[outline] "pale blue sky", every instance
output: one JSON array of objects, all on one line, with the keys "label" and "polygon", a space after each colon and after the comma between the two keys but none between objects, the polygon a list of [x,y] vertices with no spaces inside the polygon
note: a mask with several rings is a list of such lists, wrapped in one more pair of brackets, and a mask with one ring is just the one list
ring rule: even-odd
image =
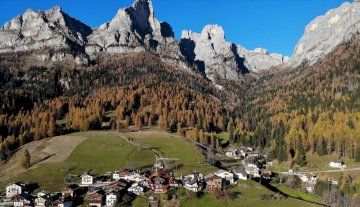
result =
[{"label": "pale blue sky", "polygon": [[[253,49],[259,47],[267,48],[270,52],[275,52],[287,55],[291,55],[296,43],[301,37],[307,24],[317,16],[326,13],[329,9],[339,7],[343,2],[351,0],[153,0],[155,10],[155,14],[160,21],[165,21],[171,24],[178,39],[181,35],[181,31],[185,29],[200,32],[205,24],[219,24],[224,28],[227,40],[240,44],[249,49]],[[2,25],[7,21],[29,8],[36,10],[45,10],[59,4],[65,12],[91,26],[96,27],[105,22],[111,20],[119,8],[130,6],[134,0],[0,0],[0,24]]]}]

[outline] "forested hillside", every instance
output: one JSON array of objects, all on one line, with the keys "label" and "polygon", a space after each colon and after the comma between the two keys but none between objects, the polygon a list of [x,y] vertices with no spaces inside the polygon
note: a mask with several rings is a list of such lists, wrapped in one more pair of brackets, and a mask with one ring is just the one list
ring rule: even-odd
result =
[{"label": "forested hillside", "polygon": [[360,115],[359,111],[360,105],[359,99],[360,95],[359,83],[360,65],[360,41],[354,38],[352,40],[339,46],[329,56],[310,67],[304,63],[295,69],[283,68],[263,73],[259,80],[253,83],[244,101],[245,105],[238,106],[235,116],[240,117],[240,121],[236,123],[235,142],[244,143],[260,147],[269,147],[271,157],[276,158],[280,161],[290,160],[302,166],[306,164],[305,152],[316,153],[321,156],[335,152],[341,157],[354,158],[360,162]]},{"label": "forested hillside", "polygon": [[[84,68],[72,68],[63,64],[56,64],[51,67],[28,66],[21,61],[24,54],[9,54],[1,56],[1,109],[0,122],[1,148],[0,152],[1,160],[5,159],[20,146],[31,141],[75,131],[82,131],[108,128],[124,130],[130,125],[135,125],[140,128],[144,126],[156,126],[174,132],[191,137],[197,141],[219,147],[219,143],[213,134],[207,133],[206,137],[203,132],[218,132],[226,130],[228,122],[231,116],[230,103],[228,99],[230,93],[219,90],[201,75],[191,71],[186,72],[172,65],[161,62],[158,57],[149,53],[107,56],[99,59],[94,65]],[[232,96],[232,102],[237,99]]]},{"label": "forested hillside", "polygon": [[358,86],[360,67],[360,41],[355,38],[339,46],[336,50],[315,65],[309,66],[304,63],[295,69],[279,68],[261,73],[256,78],[252,75],[245,76],[244,81],[240,83],[219,80],[225,89],[220,89],[198,72],[182,69],[174,65],[162,62],[159,57],[150,53],[136,53],[124,55],[109,55],[99,56],[91,66],[75,68],[59,62],[50,66],[31,66],[24,61],[27,54],[2,54],[0,75],[1,89],[0,111],[1,159],[3,160],[22,144],[35,140],[75,131],[110,128],[124,130],[131,125],[138,127],[147,126],[156,126],[188,137],[208,145],[219,147],[219,143],[213,133],[225,131],[229,132],[231,143],[244,144],[267,149],[271,158],[276,158],[280,161],[292,160],[294,164],[305,165],[307,152],[323,155],[336,153],[341,157],[354,158],[360,162],[360,123],[359,102],[360,90]]}]

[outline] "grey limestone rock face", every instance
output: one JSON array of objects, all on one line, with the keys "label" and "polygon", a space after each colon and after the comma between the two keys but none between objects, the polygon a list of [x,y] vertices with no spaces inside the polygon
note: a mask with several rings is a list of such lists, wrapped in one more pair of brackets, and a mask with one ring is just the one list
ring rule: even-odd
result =
[{"label": "grey limestone rock face", "polygon": [[16,51],[30,50],[34,50],[44,46],[53,47],[51,46],[60,47],[83,47],[86,43],[86,36],[91,33],[91,28],[63,12],[60,7],[55,7],[44,12],[42,11],[34,11],[29,9],[23,14],[16,17],[7,23],[1,28],[0,33],[1,48],[9,47]]},{"label": "grey limestone rock face", "polygon": [[6,23],[0,30],[0,52],[11,52],[34,51],[46,48],[65,49],[63,48],[74,50],[81,52],[85,52],[83,49],[86,43],[86,36],[92,32],[91,28],[63,12],[60,7],[55,7],[44,12],[42,11],[35,11],[28,9],[25,13],[18,16]]},{"label": "grey limestone rock face", "polygon": [[284,63],[287,63],[290,59],[289,57],[281,55],[282,54],[271,53],[270,55],[266,49],[262,48],[257,48],[252,51],[249,51],[242,47],[242,46],[238,45],[238,53],[245,58],[245,65],[248,69],[252,71],[257,72],[264,70],[266,70],[272,67],[278,66]]},{"label": "grey limestone rock face", "polygon": [[210,80],[214,80],[216,76],[223,79],[236,80],[234,81],[241,79],[241,75],[250,71],[257,72],[261,70],[269,69],[270,67],[279,65],[289,60],[288,58],[277,54],[268,54],[267,49],[257,49],[253,51],[249,51],[241,46],[236,45],[227,41],[225,38],[225,33],[221,26],[215,25],[207,25],[200,34],[189,31],[183,31],[181,40],[182,50],[189,62],[198,66],[198,68],[202,69]]},{"label": "grey limestone rock face", "polygon": [[170,25],[165,22],[160,23],[155,17],[154,11],[151,0],[137,0],[131,7],[119,10],[114,18],[109,22],[102,25],[97,29],[94,30],[93,34],[88,37],[89,42],[86,48],[86,52],[91,55],[97,52],[122,53],[126,53],[148,51],[153,51],[159,54],[163,60],[184,66],[186,66],[180,50],[179,42],[174,37],[173,31]]},{"label": "grey limestone rock face", "polygon": [[296,46],[292,59],[290,62],[292,66],[296,66],[304,62],[306,62],[311,65],[317,62],[318,60],[323,58],[332,51],[340,44],[348,40],[353,36],[359,36],[360,28],[360,2],[357,0],[352,3],[346,2],[342,4],[339,8],[329,10],[325,15],[315,18],[311,23],[307,25],[303,36]]},{"label": "grey limestone rock face", "polygon": [[225,36],[224,30],[220,26],[216,25],[207,25],[200,34],[189,31],[182,31],[182,50],[185,55],[188,59],[188,61],[196,65],[200,70],[204,72],[209,79],[213,81],[218,77],[224,79],[234,80],[238,80],[241,73],[247,72],[243,65],[243,59],[237,54],[236,45],[233,44],[226,41]]}]

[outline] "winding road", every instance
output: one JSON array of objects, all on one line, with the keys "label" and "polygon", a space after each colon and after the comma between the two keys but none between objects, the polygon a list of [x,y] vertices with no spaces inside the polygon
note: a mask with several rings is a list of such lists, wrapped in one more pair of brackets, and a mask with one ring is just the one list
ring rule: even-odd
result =
[{"label": "winding road", "polygon": [[326,170],[314,171],[310,171],[298,172],[294,172],[296,171],[289,173],[291,172],[277,172],[280,174],[300,174],[313,173],[311,174],[324,173],[339,172],[356,171],[360,171],[360,166],[359,168],[343,169]]}]

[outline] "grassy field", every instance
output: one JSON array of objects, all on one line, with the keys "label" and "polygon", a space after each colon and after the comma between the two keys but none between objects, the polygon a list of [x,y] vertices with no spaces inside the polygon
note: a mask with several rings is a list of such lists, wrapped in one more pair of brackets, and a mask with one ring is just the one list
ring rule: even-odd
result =
[{"label": "grassy field", "polygon": [[[299,167],[295,166],[294,170],[297,171],[316,171],[331,170],[335,168],[330,168],[329,165],[330,162],[335,160],[339,160],[339,155],[335,154],[328,155],[322,156],[316,155],[318,154],[307,153],[306,157],[307,163],[308,164],[304,167]],[[290,164],[289,160],[288,162],[279,163],[276,161],[272,162],[274,163],[272,167],[271,166],[272,171],[276,172],[280,172],[287,171],[290,169]],[[343,160],[347,166],[347,168],[358,168],[360,167],[360,163],[359,162],[355,162],[354,159],[345,159],[345,158],[341,160]]]},{"label": "grassy field", "polygon": [[[60,163],[46,163],[12,178],[7,182],[3,182],[2,186],[12,181],[25,181],[27,180],[39,183],[41,189],[54,191],[58,190],[65,185],[65,179],[68,174],[80,175],[87,171],[91,171],[92,174],[99,175],[108,171],[113,171],[120,168],[129,166],[134,167],[140,167],[152,164],[154,161],[153,157],[149,156],[145,156],[140,160],[138,154],[144,153],[147,154],[147,152],[139,152],[137,148],[116,136],[104,133],[92,132],[86,132],[84,133],[75,133],[70,136],[85,136],[89,138],[79,145],[78,145],[66,160]],[[132,158],[133,158],[139,162],[133,162]]]},{"label": "grassy field", "polygon": [[135,207],[148,207],[149,201],[148,203],[148,199],[142,196],[137,196],[139,197],[135,197],[137,198],[132,202],[132,206]]},{"label": "grassy field", "polygon": [[272,185],[281,191],[282,192],[289,196],[296,198],[298,198],[302,200],[313,202],[318,202],[318,199],[312,195],[305,193],[302,192],[280,184],[281,185]]},{"label": "grassy field", "polygon": [[182,206],[187,207],[197,206],[198,207],[217,207],[221,206],[230,207],[264,207],[274,206],[279,207],[286,207],[291,206],[302,207],[319,206],[316,204],[310,203],[303,201],[290,198],[285,199],[281,200],[277,199],[265,200],[260,200],[259,197],[260,194],[271,194],[272,192],[259,184],[259,183],[252,181],[240,181],[237,186],[232,187],[231,190],[233,192],[239,192],[244,194],[244,198],[238,198],[234,200],[225,201],[221,200],[216,200],[212,194],[207,194],[199,199],[187,200],[182,202]]},{"label": "grassy field", "polygon": [[[68,174],[76,175],[80,175],[89,170],[93,175],[101,175],[106,172],[113,171],[122,168],[138,168],[151,167],[155,161],[155,157],[152,149],[157,151],[161,153],[163,157],[176,158],[180,160],[167,163],[173,168],[177,167],[176,175],[185,174],[197,171],[206,174],[217,169],[206,164],[204,157],[195,146],[183,139],[162,131],[152,129],[146,131],[126,133],[121,135],[134,137],[134,141],[143,145],[151,149],[140,149],[136,146],[129,143],[118,135],[120,134],[104,132],[91,132],[75,133],[68,136],[74,137],[88,137],[76,147],[64,161],[57,163],[43,163],[0,184],[0,189],[4,189],[5,185],[14,181],[32,181],[37,183],[41,186],[38,190],[58,191],[66,185],[66,178]],[[261,201],[258,194],[269,194],[272,192],[255,182],[251,181],[241,181],[238,185],[231,188],[232,192],[240,192],[244,194],[244,198],[240,198],[230,201],[225,202],[216,200],[211,194],[207,194],[198,199],[191,200],[187,199],[180,200],[182,206],[204,206],[208,207],[217,206],[248,206],[276,206],[280,207],[285,206],[317,206],[313,204],[289,198],[282,200],[273,200]],[[142,197],[138,197],[133,201],[133,206],[146,206],[148,202],[146,198]],[[301,197],[307,200],[311,200],[311,198],[306,198],[299,192],[291,191],[288,189],[280,189],[285,191],[295,197]],[[72,182],[78,182],[80,178],[74,178]]]},{"label": "grassy field", "polygon": [[188,142],[184,139],[178,138],[161,131],[152,131],[148,132],[143,132],[131,133],[131,136],[134,137],[137,143],[142,143],[144,146],[152,148],[160,152],[163,157],[180,159],[177,161],[167,161],[171,168],[175,170],[176,175],[191,173],[195,171],[206,174],[212,172],[213,172],[217,169],[211,166],[210,166],[205,162],[204,157],[195,146]]},{"label": "grassy field", "polygon": [[[127,168],[132,169],[150,167],[155,163],[155,158],[154,153],[150,150],[141,150],[137,147],[129,143],[120,137],[111,133],[101,132],[85,132],[81,133],[75,133],[68,136],[80,136],[88,138],[76,147],[65,161],[58,163],[45,163],[18,175],[0,184],[2,190],[9,182],[18,181],[32,181],[37,183],[41,186],[39,190],[44,190],[57,191],[66,185],[66,178],[68,174],[76,175],[80,175],[87,171],[91,171],[91,174],[97,175],[101,175],[106,172],[113,171],[122,168]],[[215,169],[210,166],[204,166],[204,159],[200,152],[190,143],[183,139],[174,137],[167,133],[163,132],[156,132],[148,133],[144,132],[140,135],[145,138],[137,139],[144,144],[159,150],[165,157],[174,157],[180,159],[177,163],[178,166],[178,173],[187,173],[197,169],[202,172],[209,172]],[[176,163],[172,163],[171,166],[175,167]],[[79,181],[75,179],[71,181]]]}]

